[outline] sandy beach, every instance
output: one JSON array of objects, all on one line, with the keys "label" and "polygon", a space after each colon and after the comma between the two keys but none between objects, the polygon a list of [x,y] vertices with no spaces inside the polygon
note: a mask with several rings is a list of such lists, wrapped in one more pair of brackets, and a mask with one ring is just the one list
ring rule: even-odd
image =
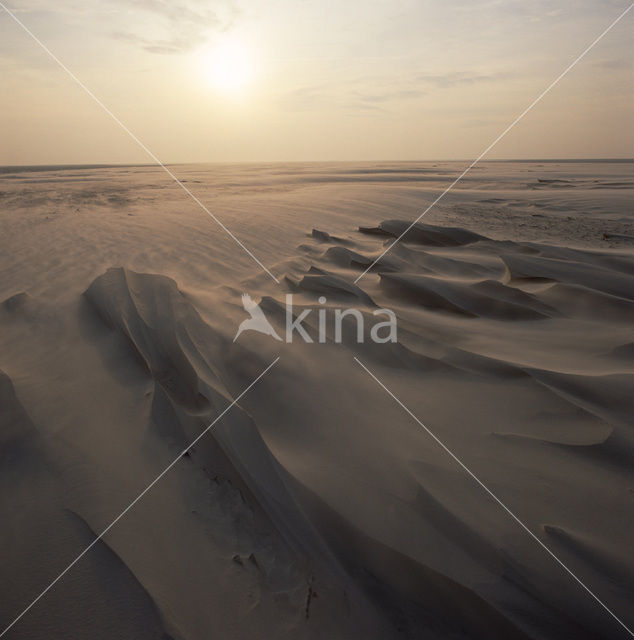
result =
[{"label": "sandy beach", "polygon": [[[280,282],[270,276],[157,166],[0,168],[0,398],[0,567],[0,619],[4,628],[174,461],[170,468],[5,635],[6,639],[107,638],[227,638],[621,639],[633,625],[634,431],[634,223],[632,162],[482,162],[387,253],[379,257],[464,166],[456,162],[171,165],[171,169]],[[278,338],[247,330],[233,340],[246,315],[244,293],[261,309]],[[392,309],[399,323],[396,342],[370,340],[376,309]],[[312,341],[284,339],[288,294]],[[341,308],[356,308],[364,321],[361,341],[353,317],[346,317],[335,340],[333,313]],[[213,428],[180,455],[213,422]]]}]

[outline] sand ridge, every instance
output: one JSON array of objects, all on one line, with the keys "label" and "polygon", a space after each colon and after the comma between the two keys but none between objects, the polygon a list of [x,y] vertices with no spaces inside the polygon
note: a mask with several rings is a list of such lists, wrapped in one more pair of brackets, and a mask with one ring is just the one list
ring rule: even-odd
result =
[{"label": "sand ridge", "polygon": [[[628,236],[631,223],[624,210],[597,211],[597,183],[549,169],[538,181],[522,173],[527,168],[488,166],[431,218],[418,224],[355,285],[354,280],[402,231],[445,174],[436,166],[325,166],[258,170],[190,168],[188,178],[207,188],[238,233],[282,280],[278,288],[219,232],[198,219],[149,168],[27,172],[1,187],[8,259],[3,266],[0,443],[3,459],[3,511],[13,515],[2,531],[3,559],[12,584],[3,583],[2,620],[11,618],[189,442],[193,440],[277,355],[281,360],[105,539],[83,569],[63,580],[6,637],[63,637],[72,624],[93,637],[207,638],[211,628],[224,637],[327,638],[621,638],[624,632],[495,504],[491,501],[353,361],[358,357],[627,622],[634,581],[631,563],[633,364],[631,355],[634,255],[625,240],[603,240],[598,228]],[[249,331],[232,341],[245,314],[240,299],[244,291],[255,299],[282,336],[286,294],[293,294],[295,314],[310,308],[355,307],[364,315],[367,338],[375,308],[392,308],[399,320],[398,344],[359,343],[352,317],[345,321],[341,344],[318,342],[315,312],[304,323],[316,342],[286,344]],[[538,194],[549,230],[526,239],[497,208],[532,214],[528,183]],[[563,210],[576,218],[576,240],[557,234]],[[599,183],[619,201],[624,178],[607,175]]]}]

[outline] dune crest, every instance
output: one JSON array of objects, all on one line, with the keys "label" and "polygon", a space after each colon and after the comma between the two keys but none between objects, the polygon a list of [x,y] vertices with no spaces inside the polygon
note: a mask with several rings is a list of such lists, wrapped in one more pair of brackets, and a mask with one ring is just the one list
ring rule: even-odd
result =
[{"label": "dune crest", "polygon": [[[146,495],[24,617],[7,638],[146,637],[300,640],[513,638],[537,640],[620,640],[624,631],[428,433],[432,433],[600,598],[630,626],[634,575],[631,559],[634,384],[634,261],[630,165],[613,163],[485,163],[394,244],[460,168],[452,163],[387,163],[254,166],[178,166],[179,174],[278,279],[278,284],[206,216],[198,216],[152,167],[2,169],[0,187],[6,233],[0,314],[0,505],[6,517],[0,535],[6,579],[0,586],[0,615],[10,621],[149,484],[174,463]],[[277,340],[267,332],[237,330],[250,316],[242,301],[257,305],[278,337],[285,335],[288,296],[293,296],[293,318],[310,309],[303,323],[313,342]],[[399,322],[397,342],[373,342],[371,330],[378,309],[391,309]],[[320,310],[330,320],[336,310],[356,310],[343,321],[338,341],[331,319],[320,342]],[[357,362],[363,363],[419,421],[414,420]],[[275,360],[276,364],[243,396],[245,389]]]}]

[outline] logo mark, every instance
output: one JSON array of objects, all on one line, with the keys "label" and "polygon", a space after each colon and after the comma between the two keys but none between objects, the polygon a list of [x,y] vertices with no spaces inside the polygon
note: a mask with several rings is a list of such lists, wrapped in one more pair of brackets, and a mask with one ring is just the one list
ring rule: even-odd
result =
[{"label": "logo mark", "polygon": [[[315,309],[304,308],[296,316],[293,309],[293,295],[287,293],[285,315],[286,324],[284,338],[280,337],[268,320],[259,305],[246,293],[242,293],[242,303],[250,318],[242,321],[233,340],[234,343],[244,331],[255,331],[272,337],[279,342],[293,343],[294,334],[307,343],[314,343],[314,333],[318,331],[317,342],[324,343],[329,339],[338,344],[344,342],[344,331],[350,340],[355,333],[357,343],[363,343],[368,336],[373,343],[397,343],[397,318],[392,310],[384,308],[374,309],[370,314],[375,317],[385,316],[387,320],[375,322],[367,335],[364,315],[360,310],[352,308],[337,308],[331,309],[334,315],[334,321],[329,321],[329,310],[324,306],[327,301],[323,295],[318,298],[319,307],[316,313],[317,323],[307,319]],[[370,313],[366,312],[366,318]]]},{"label": "logo mark", "polygon": [[260,308],[258,303],[254,302],[248,293],[242,293],[242,303],[245,310],[251,317],[242,321],[233,340],[234,343],[242,332],[249,330],[256,331],[274,337],[278,342],[283,340],[277,333],[273,327],[269,322]]}]

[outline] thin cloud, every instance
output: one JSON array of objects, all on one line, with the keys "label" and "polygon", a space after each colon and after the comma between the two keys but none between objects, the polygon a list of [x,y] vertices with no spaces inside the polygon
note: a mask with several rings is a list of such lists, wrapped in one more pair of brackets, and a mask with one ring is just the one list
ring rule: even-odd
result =
[{"label": "thin cloud", "polygon": [[171,2],[167,0],[118,0],[121,7],[130,15],[137,13],[145,14],[147,20],[141,20],[142,28],[122,29],[111,32],[111,37],[123,42],[134,44],[151,53],[164,54],[175,54],[184,53],[195,48],[206,41],[212,33],[222,32],[232,27],[239,14],[237,6],[232,2],[216,3],[212,6],[205,0],[191,0],[184,2]]},{"label": "thin cloud", "polygon": [[452,71],[442,74],[417,73],[393,77],[379,76],[358,78],[335,83],[316,85],[308,85],[296,88],[283,94],[281,104],[290,110],[313,110],[323,108],[343,108],[349,110],[357,109],[364,111],[389,112],[391,106],[406,102],[413,102],[427,97],[438,90],[482,83],[501,81],[513,76],[509,73],[493,73],[487,74],[474,71]]},{"label": "thin cloud", "polygon": [[454,71],[441,74],[434,74],[420,73],[415,75],[413,79],[414,83],[420,83],[430,85],[439,88],[449,88],[454,87],[509,79],[512,75],[508,73],[485,74],[476,72],[464,71]]},{"label": "thin cloud", "polygon": [[227,30],[234,25],[240,13],[235,0],[217,0],[212,3],[207,0],[115,0],[105,3],[100,0],[59,0],[53,7],[43,0],[24,0],[16,11],[22,15],[31,14],[33,20],[57,21],[61,30],[80,29],[105,36],[123,43],[137,47],[151,53],[168,54],[184,53],[202,44],[214,34]]}]

